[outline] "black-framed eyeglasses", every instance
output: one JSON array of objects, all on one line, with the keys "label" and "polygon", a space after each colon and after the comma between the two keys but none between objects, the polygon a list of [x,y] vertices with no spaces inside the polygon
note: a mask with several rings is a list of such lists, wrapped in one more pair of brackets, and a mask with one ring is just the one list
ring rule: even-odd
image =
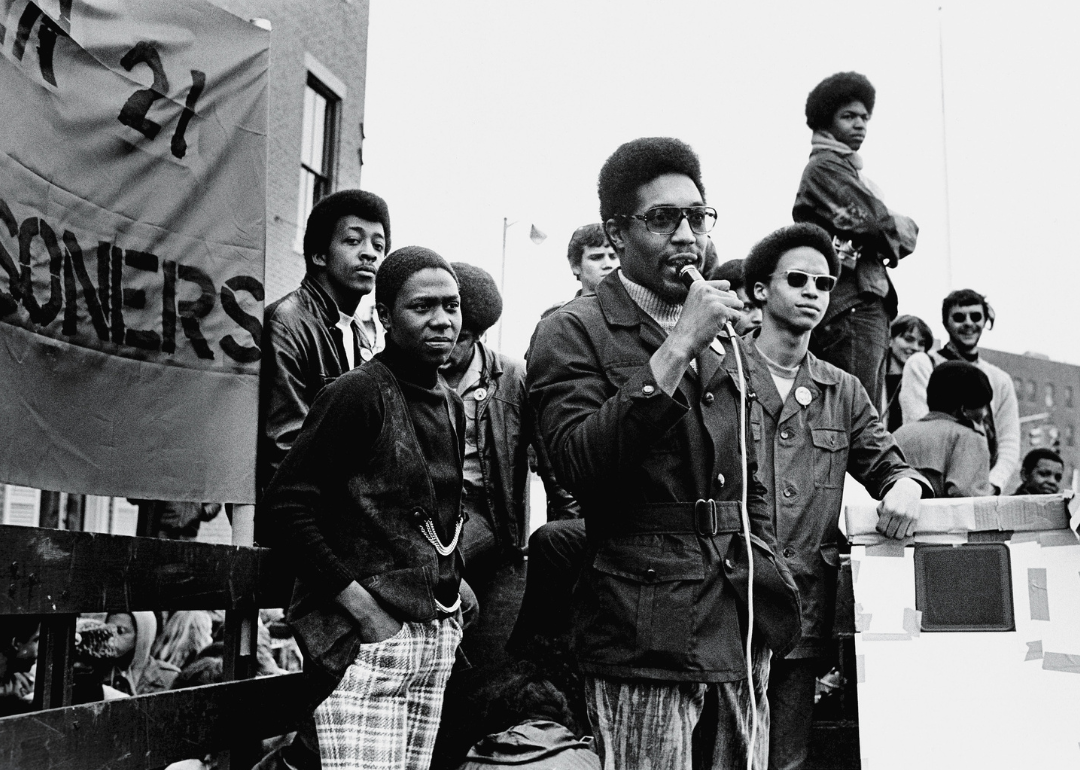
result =
[{"label": "black-framed eyeglasses", "polygon": [[837,283],[837,278],[830,275],[824,275],[812,274],[798,270],[789,270],[784,273],[788,285],[793,288],[801,288],[805,286],[810,279],[813,279],[815,287],[818,291],[825,292],[831,292]]},{"label": "black-framed eyeglasses", "polygon": [[644,222],[649,232],[667,235],[674,233],[678,229],[684,217],[687,220],[693,233],[698,234],[707,234],[712,230],[716,223],[718,215],[714,208],[705,206],[686,207],[664,206],[659,206],[650,209],[643,214],[626,215],[631,219],[637,219]]},{"label": "black-framed eyeglasses", "polygon": [[970,318],[971,323],[977,324],[983,321],[984,317],[982,311],[972,311],[970,312],[955,312],[951,313],[951,319],[954,323],[959,324],[963,323]]}]

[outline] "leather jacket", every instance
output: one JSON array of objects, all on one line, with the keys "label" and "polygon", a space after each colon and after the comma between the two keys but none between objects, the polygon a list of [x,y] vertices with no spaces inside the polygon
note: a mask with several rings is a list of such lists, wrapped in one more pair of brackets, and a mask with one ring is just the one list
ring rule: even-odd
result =
[{"label": "leather jacket", "polygon": [[529,533],[528,508],[529,483],[528,448],[531,441],[533,421],[525,393],[525,372],[522,364],[489,349],[481,341],[475,344],[484,361],[479,386],[485,390],[485,398],[476,400],[477,446],[486,495],[492,510],[498,549],[506,554],[520,555],[526,544]]},{"label": "leather jacket", "polygon": [[[440,557],[421,531],[425,520],[433,520],[443,543],[453,531],[454,519],[446,520],[446,512],[460,512],[461,461],[464,451],[465,418],[461,400],[438,386],[422,396],[443,412],[450,434],[457,437],[457,446],[447,446],[436,473],[424,451],[399,381],[382,357],[367,362],[330,387],[315,405],[300,437],[267,491],[263,506],[269,525],[279,532],[279,549],[295,568],[297,576],[287,619],[302,644],[306,664],[313,664],[316,672],[334,682],[354,660],[361,641],[355,623],[334,599],[353,579],[370,592],[388,612],[403,621],[428,621],[441,616],[435,599],[442,579],[455,594],[462,565],[458,552]],[[451,478],[438,487],[437,479]]]},{"label": "leather jacket", "polygon": [[[266,308],[262,336],[257,467],[257,489],[260,497],[297,436],[316,397],[323,388],[349,370],[342,335],[338,328],[339,310],[330,295],[308,275],[297,289]],[[374,351],[354,320],[355,365],[369,358]],[[267,541],[256,532],[256,539],[265,545]]]}]

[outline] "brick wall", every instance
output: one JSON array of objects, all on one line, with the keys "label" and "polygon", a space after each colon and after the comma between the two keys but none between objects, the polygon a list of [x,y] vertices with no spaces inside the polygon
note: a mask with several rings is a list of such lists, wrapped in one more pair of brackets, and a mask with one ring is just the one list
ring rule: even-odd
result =
[{"label": "brick wall", "polygon": [[267,186],[267,248],[265,285],[267,305],[297,286],[304,274],[303,256],[294,247],[297,241],[297,212],[300,171],[300,148],[304,90],[307,76],[305,53],[314,58],[347,87],[347,96],[340,102],[339,137],[334,189],[360,186],[359,152],[364,111],[369,0],[319,0],[310,3],[291,0],[213,0],[215,4],[244,19],[261,18],[272,22],[269,101],[270,105]]}]

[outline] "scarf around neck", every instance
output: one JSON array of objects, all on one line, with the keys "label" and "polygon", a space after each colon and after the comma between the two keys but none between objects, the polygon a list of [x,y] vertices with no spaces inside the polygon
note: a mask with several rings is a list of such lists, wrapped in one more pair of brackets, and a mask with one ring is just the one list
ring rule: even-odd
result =
[{"label": "scarf around neck", "polygon": [[811,155],[824,151],[830,151],[843,156],[858,170],[863,169],[863,160],[858,153],[847,145],[835,139],[827,130],[815,130],[812,135],[811,145],[812,149]]}]

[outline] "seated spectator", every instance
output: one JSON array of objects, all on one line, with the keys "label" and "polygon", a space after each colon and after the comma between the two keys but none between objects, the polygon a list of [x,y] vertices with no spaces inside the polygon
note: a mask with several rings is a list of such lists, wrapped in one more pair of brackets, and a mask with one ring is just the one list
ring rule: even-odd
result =
[{"label": "seated spectator", "polygon": [[139,683],[138,694],[145,694],[169,689],[186,664],[212,643],[212,620],[209,612],[201,610],[177,611],[170,616],[161,633],[154,642],[150,652],[150,659]]},{"label": "seated spectator", "polygon": [[933,334],[926,322],[914,315],[903,315],[892,322],[890,333],[891,337],[885,381],[887,404],[885,410],[887,417],[887,429],[894,433],[903,423],[902,409],[899,396],[901,391],[902,376],[906,362],[916,352],[929,353],[933,345]]},{"label": "seated spectator", "polygon": [[35,685],[35,675],[38,647],[39,625],[37,617],[17,616],[7,616],[0,623],[0,717],[31,711]]},{"label": "seated spectator", "polygon": [[490,733],[471,748],[460,770],[491,770],[517,768],[532,768],[536,770],[598,770],[601,766],[591,737],[578,738],[573,729],[576,725],[563,694],[549,681],[535,674],[514,672],[507,675],[494,686],[492,696],[483,716],[483,723]]},{"label": "seated spectator", "polygon": [[73,703],[84,703],[131,696],[139,692],[139,686],[150,659],[150,651],[156,638],[158,621],[153,611],[109,613],[103,622],[82,618],[76,628],[76,658],[74,674]]},{"label": "seated spectator", "polygon": [[985,434],[982,429],[982,419],[991,402],[993,394],[989,379],[976,365],[962,361],[947,361],[934,368],[925,391],[930,412],[917,422],[904,424],[893,434],[909,463],[929,479],[937,497],[963,497],[986,496],[994,494],[989,479],[990,456]]},{"label": "seated spectator", "polygon": [[1039,447],[1028,452],[1022,463],[1020,474],[1022,483],[1013,494],[1018,495],[1037,495],[1056,494],[1061,492],[1064,469],[1064,463],[1062,457],[1056,452],[1046,447]]}]

